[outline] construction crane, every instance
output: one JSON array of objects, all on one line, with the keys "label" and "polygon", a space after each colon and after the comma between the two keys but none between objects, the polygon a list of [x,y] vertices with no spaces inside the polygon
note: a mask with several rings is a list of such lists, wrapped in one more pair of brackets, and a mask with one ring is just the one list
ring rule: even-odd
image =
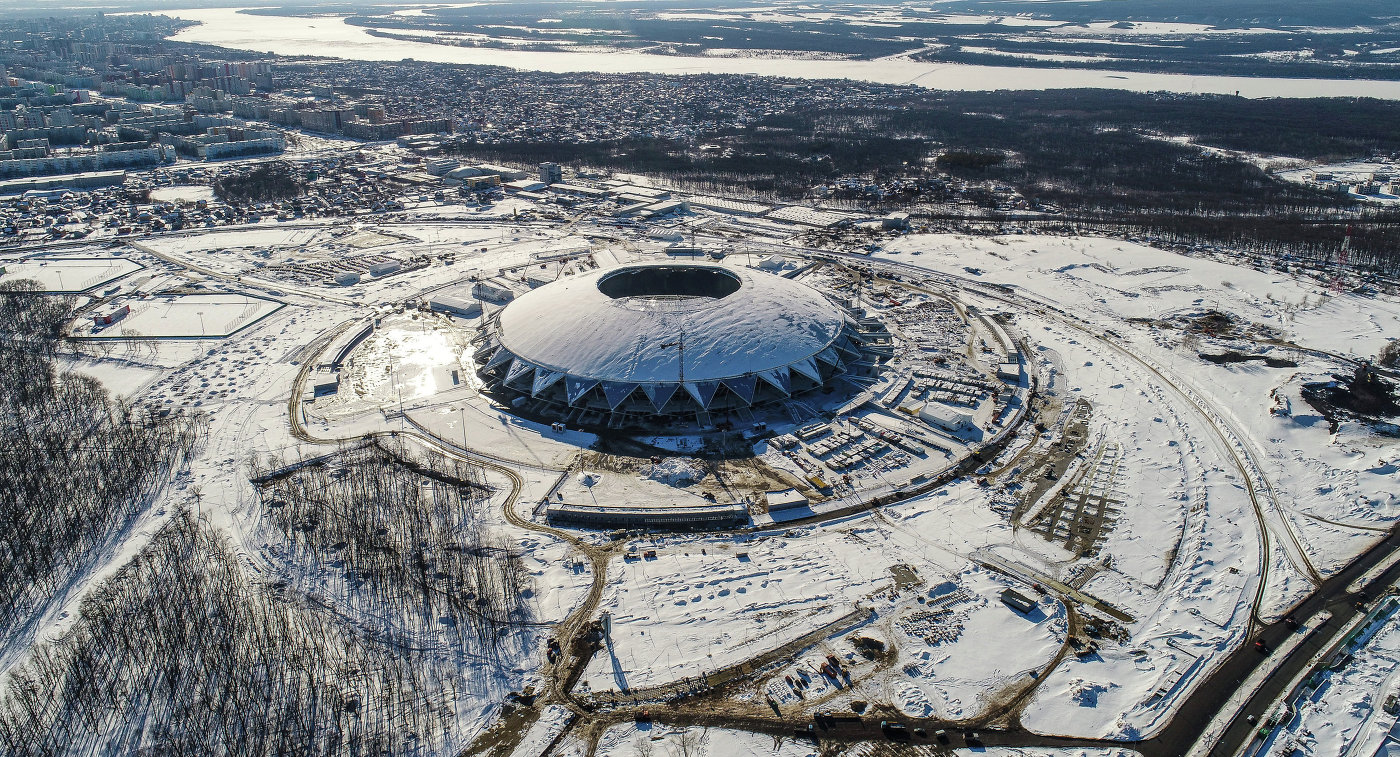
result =
[{"label": "construction crane", "polygon": [[677,348],[679,369],[679,383],[684,384],[684,332],[682,328],[680,332],[677,340],[660,344],[659,348],[664,349],[673,347]]}]

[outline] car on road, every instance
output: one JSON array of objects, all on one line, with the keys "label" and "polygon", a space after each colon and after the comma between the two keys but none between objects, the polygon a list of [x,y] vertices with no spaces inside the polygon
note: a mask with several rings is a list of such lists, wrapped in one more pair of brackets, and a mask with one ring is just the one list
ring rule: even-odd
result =
[{"label": "car on road", "polygon": [[893,740],[898,739],[907,739],[909,735],[909,730],[907,725],[901,722],[885,721],[881,721],[880,727],[883,734],[888,738]]}]

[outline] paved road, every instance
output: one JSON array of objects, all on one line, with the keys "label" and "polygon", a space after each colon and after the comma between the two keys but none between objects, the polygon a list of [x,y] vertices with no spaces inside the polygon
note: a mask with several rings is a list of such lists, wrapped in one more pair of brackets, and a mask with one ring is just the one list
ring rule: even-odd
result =
[{"label": "paved road", "polygon": [[[1306,619],[1325,609],[1332,611],[1332,620],[1299,646],[1243,707],[1208,757],[1230,757],[1253,735],[1255,728],[1244,720],[1245,715],[1265,712],[1318,651],[1333,643],[1338,632],[1359,614],[1353,605],[1357,598],[1347,591],[1353,581],[1400,548],[1400,530],[1392,531],[1385,539],[1321,586],[1292,611],[1295,617]],[[1187,698],[1166,728],[1157,737],[1138,743],[1038,736],[1019,729],[1008,731],[979,731],[982,743],[991,746],[1123,746],[1135,749],[1146,757],[1182,757],[1192,748],[1200,733],[1265,657],[1248,644],[1235,652]],[[757,732],[792,733],[793,724],[780,719],[761,717],[744,718],[726,714],[689,712],[675,718],[677,725],[723,725]],[[881,739],[878,716],[839,724],[829,723],[815,735],[824,740],[854,742]],[[584,550],[594,562],[595,580],[590,600],[569,617],[571,621],[583,621],[591,615],[606,567],[606,559]],[[1293,632],[1282,621],[1263,628],[1258,636],[1272,649]],[[1400,562],[1365,588],[1372,598],[1400,580]],[[568,700],[572,680],[555,680],[555,700]],[[304,373],[295,385],[290,402],[294,429],[297,425],[296,406]],[[903,718],[910,726],[941,727],[937,722]],[[962,741],[962,736],[949,729],[954,745]],[[568,672],[576,675],[579,667]]]},{"label": "paved road", "polygon": [[[1243,719],[1249,714],[1261,717],[1285,692],[1289,684],[1317,653],[1331,644],[1341,630],[1361,612],[1354,607],[1357,597],[1346,590],[1353,581],[1400,547],[1400,531],[1392,531],[1389,536],[1324,584],[1292,611],[1294,616],[1302,621],[1325,609],[1332,612],[1332,619],[1317,632],[1293,650],[1289,657],[1244,706],[1209,753],[1210,757],[1231,757],[1253,736],[1257,728]],[[1204,681],[1183,704],[1170,723],[1157,737],[1140,743],[1135,747],[1146,757],[1180,757],[1188,752],[1205,727],[1247,677],[1266,658],[1249,644],[1229,656],[1221,668]],[[1364,590],[1373,598],[1400,580],[1399,562],[1383,573]],[[1282,621],[1266,627],[1260,635],[1270,649],[1276,648],[1292,632]]]}]

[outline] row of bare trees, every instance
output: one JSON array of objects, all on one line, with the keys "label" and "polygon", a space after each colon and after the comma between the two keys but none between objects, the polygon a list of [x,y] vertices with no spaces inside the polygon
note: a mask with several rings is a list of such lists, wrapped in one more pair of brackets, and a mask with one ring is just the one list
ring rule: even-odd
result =
[{"label": "row of bare trees", "polygon": [[35,282],[17,281],[0,286],[0,432],[6,441],[0,452],[0,481],[4,481],[5,495],[0,501],[0,607],[0,644],[10,644],[30,633],[42,612],[77,580],[150,504],[151,498],[194,451],[205,430],[202,417],[182,414],[156,415],[150,409],[111,397],[99,382],[86,375],[60,372],[54,367],[64,327],[72,313],[73,299],[41,296]]},{"label": "row of bare trees", "polygon": [[433,455],[416,457],[401,444],[374,444],[345,449],[337,456],[278,475],[255,472],[265,512],[261,521],[292,583],[303,592],[320,597],[352,617],[374,619],[404,644],[452,649],[488,660],[498,653],[518,654],[516,629],[531,622],[521,593],[530,586],[516,550],[490,533],[483,520],[493,492],[484,482],[479,468]]},{"label": "row of bare trees", "polygon": [[28,660],[12,672],[0,710],[0,753],[17,757],[102,754],[227,755],[360,755],[453,753],[457,717],[453,705],[471,687],[450,657],[397,650],[352,629],[334,615],[306,604],[296,593],[251,581],[225,537],[181,511],[171,518],[145,549],[83,603],[80,618],[62,640],[37,646]]},{"label": "row of bare trees", "polygon": [[0,645],[24,652],[0,684],[0,753],[7,757],[126,754],[197,755],[456,755],[475,706],[495,697],[535,636],[527,603],[529,581],[518,552],[486,529],[484,515],[493,493],[479,468],[367,442],[307,464],[253,475],[265,508],[247,555],[211,526],[178,507],[136,555],[84,595],[75,618],[60,637],[34,643],[39,617],[92,575],[195,452],[206,427],[200,416],[161,412],[109,396],[97,381],[56,367],[73,301],[41,295],[37,285],[21,282],[0,288],[0,419],[7,444],[0,451],[0,524]]}]

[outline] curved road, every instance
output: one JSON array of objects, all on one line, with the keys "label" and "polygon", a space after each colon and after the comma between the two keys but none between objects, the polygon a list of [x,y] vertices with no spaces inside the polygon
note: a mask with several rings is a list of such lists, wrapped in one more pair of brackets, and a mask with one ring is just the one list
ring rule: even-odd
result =
[{"label": "curved road", "polygon": [[[1335,614],[1330,624],[1297,648],[1239,713],[1211,753],[1211,757],[1227,757],[1253,733],[1243,714],[1261,712],[1287,684],[1356,612],[1346,586],[1367,570],[1400,548],[1400,533],[1392,531],[1389,537],[1326,581],[1321,581],[1281,509],[1287,539],[1295,549],[1284,551],[1300,572],[1314,580],[1317,590],[1292,610],[1302,618],[1326,608]],[[1136,742],[1049,737],[1032,734],[1017,727],[980,733],[983,744],[1017,746],[1128,746],[1150,757],[1179,757],[1190,751],[1202,728],[1225,705],[1240,683],[1266,658],[1248,645],[1225,657],[1205,680],[1184,700],[1164,730],[1152,739]],[[443,453],[501,473],[513,483],[502,511],[511,525],[566,540],[588,557],[593,568],[592,585],[584,601],[560,624],[556,632],[566,650],[559,663],[547,668],[550,684],[542,699],[547,703],[562,703],[581,715],[586,713],[569,691],[587,659],[574,657],[568,647],[595,612],[604,589],[609,552],[569,534],[522,517],[513,510],[524,483],[508,465],[481,457],[441,439],[414,432],[381,432],[374,435],[408,435]],[[1142,365],[1190,404],[1206,420],[1245,480],[1259,523],[1263,555],[1270,554],[1263,493],[1274,501],[1272,489],[1236,431],[1199,396],[1169,379],[1156,366],[1043,303],[979,289],[977,293],[1067,324]],[[781,717],[717,712],[698,701],[693,708],[681,704],[658,718],[674,725],[714,725],[779,735],[792,733],[793,721]],[[853,742],[882,739],[878,729],[868,722],[833,725],[817,732],[824,739]],[[345,439],[313,437],[301,427],[299,409],[301,390],[314,358],[304,360],[289,399],[289,413],[295,435],[308,441],[330,443]],[[1266,586],[1262,573],[1250,627],[1272,648],[1290,631],[1280,622],[1265,626],[1256,616]],[[928,728],[985,727],[985,723],[1010,715],[1028,692],[1020,692],[1009,705],[972,723],[904,720]],[[855,261],[918,276],[940,278],[939,273],[853,256]],[[588,718],[595,725],[632,719],[636,708],[623,708]],[[1400,577],[1400,567],[1397,563],[1371,585],[1388,587]],[[347,324],[315,340],[309,352],[322,351]],[[946,276],[945,282],[960,286],[977,283]],[[786,249],[794,251],[830,256],[829,251]]]},{"label": "curved road", "polygon": [[436,437],[413,431],[380,431],[348,437],[315,437],[301,423],[300,403],[306,380],[318,356],[357,321],[349,320],[331,329],[309,344],[292,386],[288,402],[288,415],[293,435],[306,442],[331,444],[374,437],[393,438],[410,437],[446,456],[502,474],[510,481],[511,488],[502,505],[503,515],[509,523],[519,528],[549,535],[570,543],[589,559],[591,570],[591,586],[585,598],[554,630],[555,637],[561,641],[563,652],[558,661],[546,664],[548,688],[541,697],[542,704],[563,703],[578,714],[585,711],[570,691],[589,658],[574,655],[572,641],[577,637],[596,611],[606,582],[609,551],[588,543],[576,536],[522,517],[514,509],[524,486],[523,480],[513,469],[493,459],[487,459]]}]

